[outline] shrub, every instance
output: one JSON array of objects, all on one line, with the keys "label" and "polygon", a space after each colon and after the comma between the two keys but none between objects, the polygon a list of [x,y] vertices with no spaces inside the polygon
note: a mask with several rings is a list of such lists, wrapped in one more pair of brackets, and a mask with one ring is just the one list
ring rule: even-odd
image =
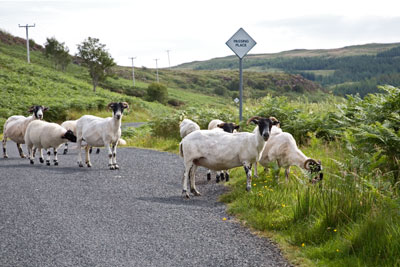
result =
[{"label": "shrub", "polygon": [[168,91],[165,85],[158,83],[153,83],[148,86],[147,93],[148,100],[154,102],[154,101],[158,101],[159,103],[166,104],[168,100]]}]

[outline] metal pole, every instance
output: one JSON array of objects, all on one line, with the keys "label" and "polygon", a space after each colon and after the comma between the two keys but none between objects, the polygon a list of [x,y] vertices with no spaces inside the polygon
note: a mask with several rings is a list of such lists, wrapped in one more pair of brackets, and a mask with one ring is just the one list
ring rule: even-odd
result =
[{"label": "metal pole", "polygon": [[242,121],[242,115],[243,97],[243,81],[242,64],[242,58],[239,58],[239,70],[240,70],[239,93],[240,102],[239,109],[239,120]]},{"label": "metal pole", "polygon": [[132,61],[132,71],[133,83],[133,87],[135,87],[135,81],[134,66],[134,59],[136,59],[136,57],[130,57],[130,58]]},{"label": "metal pole", "polygon": [[26,38],[27,54],[27,62],[30,63],[30,56],[29,41],[28,28],[31,27],[35,27],[35,23],[34,25],[30,25],[26,24],[25,26],[21,26],[18,24],[19,27],[25,27],[26,29]]},{"label": "metal pole", "polygon": [[160,59],[154,59],[156,62],[156,77],[157,83],[159,83],[158,68],[158,60]]},{"label": "metal pole", "polygon": [[166,50],[168,57],[169,70],[171,68],[170,63],[170,58],[169,54],[170,50]]}]

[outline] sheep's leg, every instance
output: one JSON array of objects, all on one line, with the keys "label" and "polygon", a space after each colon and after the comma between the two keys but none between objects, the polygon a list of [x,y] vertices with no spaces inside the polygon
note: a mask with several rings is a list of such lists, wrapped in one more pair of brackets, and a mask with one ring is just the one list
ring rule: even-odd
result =
[{"label": "sheep's leg", "polygon": [[82,138],[78,139],[77,138],[77,142],[78,156],[78,162],[77,162],[79,167],[83,167],[81,152],[82,140]]},{"label": "sheep's leg", "polygon": [[90,149],[88,145],[85,147],[85,162],[87,166],[88,167],[92,167],[92,165],[90,161],[90,151],[89,153]]},{"label": "sheep's leg", "polygon": [[29,147],[28,145],[28,150],[29,154],[30,164],[34,164],[34,156],[35,158],[33,151],[34,151],[33,146]]},{"label": "sheep's leg", "polygon": [[224,181],[225,179],[225,175],[224,171],[220,171],[220,175],[221,181]]},{"label": "sheep's leg", "polygon": [[113,155],[111,147],[109,143],[108,143],[106,144],[105,145],[105,146],[108,150],[109,163],[108,165],[110,170],[115,170],[115,166],[113,164]]},{"label": "sheep's leg", "polygon": [[112,145],[112,161],[115,169],[119,169],[119,166],[117,165],[116,158],[117,143],[113,144]]},{"label": "sheep's leg", "polygon": [[225,172],[225,177],[227,183],[229,180],[229,172],[227,169]]},{"label": "sheep's leg", "polygon": [[17,147],[21,158],[26,158],[26,156],[24,154],[20,143],[17,143]]},{"label": "sheep's leg", "polygon": [[250,164],[246,162],[243,165],[247,178],[247,184],[246,189],[247,191],[251,191],[252,176],[251,173],[251,164]]},{"label": "sheep's leg", "polygon": [[46,163],[47,166],[50,166],[50,159],[51,153],[50,148],[48,149],[46,149],[47,156]]},{"label": "sheep's leg", "polygon": [[216,171],[216,183],[219,183],[220,181],[221,176],[221,172],[220,171]]},{"label": "sheep's leg", "polygon": [[254,164],[254,177],[257,178],[258,178],[258,172],[257,167],[258,165],[256,161]]},{"label": "sheep's leg", "polygon": [[289,180],[290,166],[286,168],[285,171],[286,182],[290,181]]},{"label": "sheep's leg", "polygon": [[192,163],[186,163],[185,166],[185,171],[183,176],[182,183],[183,188],[182,195],[183,197],[188,199],[190,198],[189,194],[187,190],[187,187],[188,179],[190,179],[191,169],[193,168],[194,164]]},{"label": "sheep's leg", "polygon": [[100,148],[97,148],[96,153],[97,154],[101,153],[100,152]]},{"label": "sheep's leg", "polygon": [[68,153],[68,143],[67,141],[64,145],[64,149],[63,153],[64,155]]},{"label": "sheep's leg", "polygon": [[7,137],[4,133],[2,142],[3,148],[3,156],[4,158],[8,158],[6,147],[7,139]]},{"label": "sheep's leg", "polygon": [[58,160],[57,155],[58,153],[56,148],[53,148],[53,152],[54,156],[53,162],[55,166],[58,166]]},{"label": "sheep's leg", "polygon": [[191,167],[190,178],[190,182],[191,194],[192,192],[195,196],[199,196],[201,195],[199,191],[196,189],[195,182],[195,175],[197,167],[196,165],[193,165],[192,169]]},{"label": "sheep's leg", "polygon": [[211,179],[211,171],[212,170],[208,169],[207,174],[207,180],[210,181]]},{"label": "sheep's leg", "polygon": [[[39,159],[40,163],[44,163],[43,152],[41,148],[38,150],[40,150],[39,153]],[[38,147],[34,147],[33,152],[33,157],[35,157],[35,152],[37,148]]]}]

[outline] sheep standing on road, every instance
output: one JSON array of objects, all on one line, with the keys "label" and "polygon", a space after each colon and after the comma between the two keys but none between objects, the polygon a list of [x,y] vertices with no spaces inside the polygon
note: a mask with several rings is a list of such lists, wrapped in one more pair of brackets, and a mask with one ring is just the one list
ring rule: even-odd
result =
[{"label": "sheep standing on road", "polygon": [[57,152],[58,147],[62,145],[67,139],[72,142],[76,142],[76,137],[71,130],[67,130],[59,125],[55,123],[51,123],[39,120],[35,120],[28,125],[25,135],[24,139],[29,153],[30,163],[34,165],[34,150],[39,149],[40,153],[40,157],[39,159],[42,164],[44,162],[42,149],[45,149],[47,153],[46,165],[50,166],[50,148],[53,148],[54,160],[54,165],[58,165]]},{"label": "sheep standing on road", "polygon": [[109,164],[110,170],[120,169],[116,161],[116,150],[118,142],[121,136],[121,121],[124,109],[128,109],[129,105],[125,102],[120,102],[118,103],[110,103],[108,106],[109,110],[111,107],[113,116],[106,118],[102,118],[90,115],[85,115],[78,119],[76,127],[78,155],[78,163],[79,167],[83,167],[81,152],[81,147],[83,139],[87,144],[86,149],[86,163],[88,167],[92,166],[89,155],[89,146],[100,147],[104,146],[108,148]]},{"label": "sheep standing on road", "polygon": [[[76,136],[76,126],[77,120],[69,120],[62,123],[61,126],[68,130],[71,130]],[[65,142],[64,147],[63,155],[68,153],[68,142]],[[96,154],[98,154],[100,153],[100,149],[98,148],[97,147]],[[90,147],[89,153],[93,152],[92,151],[92,147]]]},{"label": "sheep standing on road", "polygon": [[306,156],[304,154],[297,146],[295,140],[291,134],[286,132],[282,132],[278,127],[278,130],[272,131],[271,135],[269,139],[266,143],[263,152],[259,161],[262,166],[267,167],[269,162],[277,161],[279,167],[285,168],[286,181],[288,181],[288,178],[290,170],[290,166],[297,166],[306,170],[315,175],[312,179],[313,183],[323,179],[323,175],[322,170],[321,161],[317,161]]},{"label": "sheep standing on road", "polygon": [[[232,133],[236,131],[237,132],[240,127],[241,126],[234,124],[236,123],[225,123],[224,121],[217,119],[213,119],[208,125],[208,130],[217,130],[224,131],[228,133]],[[220,180],[224,180],[229,181],[229,173],[226,169],[225,171],[217,171],[216,174],[216,182],[219,184]],[[207,175],[207,180],[211,180],[211,170],[208,170]]]},{"label": "sheep standing on road", "polygon": [[200,130],[200,128],[198,124],[189,119],[185,119],[180,123],[179,128],[180,126],[180,134],[181,138],[183,138],[192,132],[198,130]]},{"label": "sheep standing on road", "polygon": [[7,138],[9,138],[16,143],[21,158],[26,158],[21,147],[21,144],[25,144],[25,140],[24,138],[26,130],[28,126],[32,121],[37,120],[42,120],[44,112],[48,110],[48,107],[40,106],[36,105],[31,107],[28,112],[33,114],[31,116],[27,117],[19,115],[15,115],[8,118],[4,125],[3,132],[3,138],[2,142],[3,148],[3,157],[8,158],[6,146]]},{"label": "sheep standing on road", "polygon": [[223,131],[205,130],[201,130],[193,132],[182,140],[179,147],[180,153],[184,160],[185,170],[182,181],[183,187],[183,197],[190,198],[189,193],[187,191],[187,183],[189,179],[191,191],[196,196],[200,195],[195,185],[195,173],[198,166],[202,166],[215,171],[230,169],[236,167],[243,166],[247,177],[247,190],[251,191],[251,165],[255,162],[259,160],[260,153],[264,147],[265,142],[268,140],[273,123],[269,118],[253,117],[247,121],[257,124],[255,133],[242,132],[236,133],[227,133]]}]

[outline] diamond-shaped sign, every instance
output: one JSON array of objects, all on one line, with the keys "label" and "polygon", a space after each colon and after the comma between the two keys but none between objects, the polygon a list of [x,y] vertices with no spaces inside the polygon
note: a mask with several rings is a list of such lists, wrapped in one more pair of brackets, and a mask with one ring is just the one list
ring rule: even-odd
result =
[{"label": "diamond-shaped sign", "polygon": [[231,49],[239,58],[243,58],[256,44],[256,43],[247,33],[243,28],[240,28],[226,43],[227,46],[231,48]]}]

